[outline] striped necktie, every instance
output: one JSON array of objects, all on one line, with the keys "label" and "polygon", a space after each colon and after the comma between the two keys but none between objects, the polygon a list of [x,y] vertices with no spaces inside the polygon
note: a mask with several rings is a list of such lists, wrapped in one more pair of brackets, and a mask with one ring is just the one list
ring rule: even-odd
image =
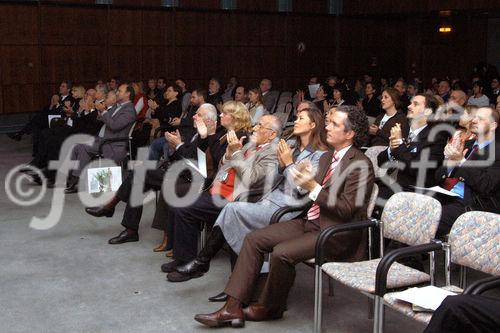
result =
[{"label": "striped necktie", "polygon": [[[330,180],[335,169],[339,162],[338,158],[337,153],[335,153],[329,168],[323,180],[322,185],[324,185]],[[320,216],[320,208],[318,204],[314,203],[309,210],[307,214],[307,219],[310,221],[318,219]]]}]

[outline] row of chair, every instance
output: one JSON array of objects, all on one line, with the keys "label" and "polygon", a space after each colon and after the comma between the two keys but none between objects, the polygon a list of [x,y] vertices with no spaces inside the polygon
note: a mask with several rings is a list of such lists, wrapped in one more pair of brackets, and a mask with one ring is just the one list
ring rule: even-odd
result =
[{"label": "row of chair", "polygon": [[[316,246],[315,269],[315,287],[314,332],[322,332],[322,277],[324,273],[330,278],[359,291],[374,300],[374,315],[373,332],[383,332],[384,316],[384,305],[424,323],[428,323],[431,317],[430,313],[412,311],[411,305],[396,299],[391,291],[428,283],[435,285],[435,263],[434,256],[437,251],[445,251],[445,289],[460,293],[464,290],[459,287],[451,285],[450,270],[450,263],[457,264],[489,274],[500,275],[500,215],[492,213],[477,211],[468,212],[459,217],[451,230],[447,242],[434,239],[441,213],[441,205],[436,199],[418,193],[400,192],[390,198],[384,208],[380,220],[372,219],[329,228],[320,233]],[[359,262],[348,263],[334,262],[325,262],[324,256],[329,239],[338,233],[365,228],[380,230],[380,258]],[[428,252],[430,256],[430,274],[425,273],[398,263],[396,260]],[[409,246],[384,253],[384,238],[400,242]],[[467,289],[469,293],[483,291],[496,285],[490,278],[487,287],[474,285]]]}]

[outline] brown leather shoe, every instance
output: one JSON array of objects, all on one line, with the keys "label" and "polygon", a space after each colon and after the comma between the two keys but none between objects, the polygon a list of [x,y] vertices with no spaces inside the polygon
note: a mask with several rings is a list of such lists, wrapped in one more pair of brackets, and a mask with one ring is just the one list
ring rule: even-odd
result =
[{"label": "brown leather shoe", "polygon": [[259,321],[274,320],[279,319],[283,317],[283,312],[273,312],[268,309],[263,305],[256,303],[254,303],[243,309],[243,312],[246,320],[250,321],[254,321],[258,322]]},{"label": "brown leather shoe", "polygon": [[219,310],[213,313],[209,314],[199,314],[195,315],[194,319],[199,322],[207,326],[212,327],[219,327],[230,326],[236,328],[244,327],[245,319],[241,306],[241,303],[232,297],[228,297],[228,302]]}]

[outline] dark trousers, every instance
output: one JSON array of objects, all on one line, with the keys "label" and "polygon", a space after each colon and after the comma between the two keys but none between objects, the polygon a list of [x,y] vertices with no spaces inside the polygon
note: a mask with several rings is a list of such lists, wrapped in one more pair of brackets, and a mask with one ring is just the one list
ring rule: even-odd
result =
[{"label": "dark trousers", "polygon": [[227,201],[220,196],[221,203],[217,206],[213,200],[213,196],[208,192],[202,192],[200,196],[192,205],[181,208],[176,208],[170,207],[169,212],[169,220],[170,226],[168,229],[168,236],[171,240],[173,245],[173,257],[178,260],[183,261],[189,261],[195,258],[197,254],[198,237],[204,222],[205,226],[213,226],[217,218]]},{"label": "dark trousers", "polygon": [[458,217],[467,211],[465,204],[462,199],[457,197],[453,197],[442,195],[438,195],[436,198],[439,200],[442,206],[442,212],[441,217],[436,235],[436,237],[441,238],[449,233],[453,225]]},{"label": "dark trousers", "polygon": [[[122,201],[127,203],[121,223],[123,227],[138,231],[140,221],[142,216],[143,206],[142,204],[134,207],[133,208],[129,201],[134,180],[134,172],[129,172],[129,173],[115,195]],[[160,190],[162,185],[164,174],[165,176],[165,170],[161,169],[156,169],[154,170],[147,170],[144,184],[142,197],[143,199],[149,190]]]},{"label": "dark trousers", "polygon": [[319,225],[300,219],[271,225],[265,228],[254,231],[246,236],[233,272],[225,290],[227,294],[246,304],[250,302],[258,281],[265,254],[272,252],[268,277],[258,302],[266,307],[273,313],[279,313],[284,311],[288,294],[294,282],[295,276],[295,264],[314,257],[316,241],[320,231]]},{"label": "dark trousers", "polygon": [[500,328],[500,299],[477,295],[459,295],[457,296],[448,296],[434,313],[432,318],[424,333],[476,333],[499,332]]}]

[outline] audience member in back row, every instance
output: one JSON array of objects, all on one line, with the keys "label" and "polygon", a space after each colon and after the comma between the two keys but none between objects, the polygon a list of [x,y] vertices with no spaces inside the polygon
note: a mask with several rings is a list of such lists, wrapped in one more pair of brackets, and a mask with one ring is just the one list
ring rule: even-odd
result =
[{"label": "audience member in back row", "polygon": [[32,134],[33,148],[32,153],[34,157],[37,153],[39,138],[42,130],[49,127],[48,116],[51,115],[63,116],[63,103],[66,101],[73,101],[73,97],[71,95],[72,84],[68,81],[62,81],[59,86],[59,90],[57,95],[52,96],[50,105],[37,112],[33,118],[26,124],[25,124],[21,130],[15,133],[9,133],[8,136],[15,141],[21,141],[23,134]]},{"label": "audience member in back row", "polygon": [[403,137],[407,136],[409,130],[406,115],[406,110],[403,112],[399,112],[399,94],[397,90],[393,88],[386,88],[382,93],[381,103],[384,113],[381,114],[376,118],[374,123],[369,126],[370,142],[370,146],[388,146],[389,144],[390,131],[395,124],[399,124],[400,125]]},{"label": "audience member in back row", "polygon": [[[123,137],[127,137],[136,119],[136,113],[132,102],[135,97],[133,87],[127,84],[121,84],[116,95],[117,104],[108,110],[99,111],[98,118],[106,125],[101,129],[92,146],[84,144],[79,144],[75,146],[72,152],[71,159],[79,161],[78,167],[70,172],[67,187],[64,193],[76,193],[78,190],[77,186],[79,181],[80,174],[85,167],[99,151],[99,147],[103,139]],[[102,153],[104,158],[113,160],[118,163],[125,158],[127,153],[127,142],[111,142],[102,146]]]},{"label": "audience member in back row", "polygon": [[484,94],[483,93],[483,83],[480,81],[476,81],[473,85],[473,94],[468,100],[468,105],[473,105],[479,107],[486,107],[490,105],[490,102],[488,97]]},{"label": "audience member in back row", "polygon": [[377,96],[378,92],[373,82],[368,82],[365,86],[365,97],[362,102],[362,107],[368,117],[372,117],[375,118],[379,116],[382,112],[380,100]]},{"label": "audience member in back row", "polygon": [[263,115],[268,113],[263,104],[263,100],[261,92],[257,88],[249,89],[248,96],[249,100],[246,106],[249,112],[252,124],[254,126],[257,122]]},{"label": "audience member in back row", "polygon": [[209,81],[208,91],[207,102],[217,107],[221,104],[223,103],[222,96],[221,86],[220,81],[216,78],[211,78]]},{"label": "audience member in back row", "polygon": [[458,216],[469,210],[481,210],[500,213],[500,146],[495,135],[500,119],[499,112],[489,107],[484,107],[477,110],[472,120],[471,131],[477,138],[466,141],[457,140],[449,142],[444,149],[445,159],[443,165],[436,173],[436,178],[441,187],[454,193],[459,196],[438,195],[438,198],[442,205],[442,213],[437,235],[442,236],[447,234]]},{"label": "audience member in back row", "polygon": [[[410,128],[408,136],[402,134],[401,125],[395,124],[390,131],[391,133],[389,147],[378,155],[378,163],[379,167],[387,167],[389,174],[397,170],[397,184],[404,190],[408,190],[413,191],[412,186],[429,187],[436,185],[434,174],[436,169],[442,164],[443,158],[443,149],[446,144],[447,135],[441,131],[434,133],[432,124],[429,123],[429,119],[434,115],[439,105],[437,99],[432,95],[418,95],[413,98],[409,107],[407,116],[410,122]],[[393,194],[393,190],[383,184],[379,184],[380,188],[379,197],[387,199]],[[429,162],[425,177],[419,178],[425,170],[418,163],[427,159]]]},{"label": "audience member in back row", "polygon": [[160,131],[161,135],[168,131],[172,131],[176,129],[172,124],[175,118],[181,117],[182,111],[182,106],[181,102],[179,98],[182,94],[182,90],[179,86],[175,85],[169,85],[165,91],[163,95],[164,99],[164,104],[158,104],[157,102],[150,100],[148,104],[152,110],[152,117],[158,119],[160,124]]},{"label": "audience member in back row", "polygon": [[175,84],[181,88],[181,94],[177,97],[181,103],[183,113],[189,107],[191,99],[191,93],[187,90],[187,85],[184,79],[180,78],[179,78],[175,80]]},{"label": "audience member in back row", "polygon": [[[230,202],[223,208],[218,217],[204,247],[195,259],[184,265],[176,267],[176,272],[169,273],[167,277],[169,281],[179,282],[202,276],[209,269],[210,261],[224,245],[226,241],[234,254],[239,254],[244,236],[254,230],[260,229],[268,225],[273,214],[279,209],[286,206],[303,206],[308,192],[296,190],[288,171],[306,159],[311,162],[313,169],[317,170],[319,158],[326,150],[324,125],[323,116],[312,102],[299,103],[297,119],[294,123],[293,139],[286,142],[282,138],[278,146],[277,154],[279,163],[278,174],[278,179],[271,192],[267,193],[256,203],[246,202]],[[287,213],[282,219],[286,221],[297,217],[301,211]],[[232,265],[235,262],[232,255]]]},{"label": "audience member in back row", "polygon": [[[191,140],[192,136],[195,134],[196,130],[193,126],[193,118],[199,106],[206,102],[207,94],[206,90],[200,89],[196,89],[190,94],[191,98],[190,105],[186,110],[181,113],[180,117],[172,118],[171,124],[173,127],[178,129],[183,141],[183,142]],[[165,135],[160,136],[162,137],[153,140],[150,147],[148,159],[158,161],[163,156],[164,160],[168,161],[170,156],[175,150],[167,144]]]},{"label": "audience member in back row", "polygon": [[278,95],[280,94],[276,91],[271,91],[272,87],[272,83],[270,79],[264,78],[266,79],[261,80],[259,87],[260,90],[262,95],[263,99],[264,108],[270,113],[274,113],[274,108],[278,100]]},{"label": "audience member in back row", "polygon": [[398,79],[394,85],[394,90],[395,88],[399,95],[399,105],[398,110],[404,114],[406,113],[407,109],[410,104],[410,99],[408,95],[407,94],[407,86],[406,82],[402,79]]},{"label": "audience member in back row", "polygon": [[[314,176],[310,163],[305,162],[290,170],[295,184],[308,192],[313,205],[309,210],[307,219],[297,219],[272,225],[250,233],[246,236],[235,267],[225,291],[229,297],[226,304],[216,313],[195,316],[196,321],[212,327],[227,326],[242,327],[245,320],[258,321],[281,318],[286,308],[286,299],[294,281],[296,264],[314,257],[316,241],[321,230],[333,225],[338,225],[366,218],[367,207],[374,180],[373,168],[369,160],[358,148],[364,141],[368,124],[367,119],[363,112],[353,107],[344,107],[340,106],[334,114],[332,121],[327,127],[327,141],[335,149],[335,153],[325,153],[320,158],[318,170]],[[364,232],[359,230],[342,233],[333,237],[330,248],[329,258],[336,261],[349,260],[359,260],[365,258],[366,241]],[[265,254],[272,252],[269,273],[257,303],[250,303],[255,289]],[[332,194],[336,200],[331,200]]]}]

